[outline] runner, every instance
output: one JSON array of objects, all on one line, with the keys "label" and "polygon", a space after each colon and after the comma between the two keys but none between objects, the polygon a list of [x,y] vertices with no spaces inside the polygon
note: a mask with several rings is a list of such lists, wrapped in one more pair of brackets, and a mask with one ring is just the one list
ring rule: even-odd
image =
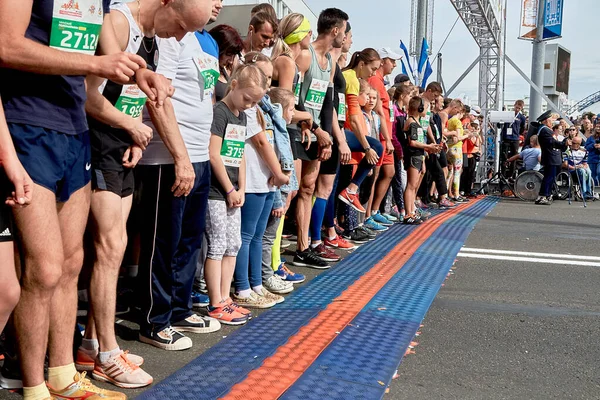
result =
[{"label": "runner", "polygon": [[209,31],[210,35],[214,38],[217,43],[219,54],[219,70],[220,74],[215,87],[215,101],[220,101],[225,97],[230,76],[232,72],[235,60],[238,54],[240,54],[243,49],[243,42],[239,34],[236,29],[228,25],[218,25]]},{"label": "runner", "polygon": [[[308,243],[312,204],[312,200],[319,171],[320,162],[329,159],[331,155],[332,140],[329,132],[322,129],[321,119],[333,118],[333,103],[324,104],[332,74],[332,60],[329,52],[334,48],[341,48],[345,38],[345,32],[348,15],[341,10],[334,8],[329,8],[322,11],[319,17],[317,30],[319,37],[302,54],[298,63],[303,77],[303,81],[299,97],[301,102],[314,119],[311,127],[306,122],[302,123],[302,139],[295,142],[297,157],[302,160],[302,169],[299,175],[300,187],[297,200],[296,217],[298,228],[297,250],[293,261],[295,265],[324,269],[330,266],[320,258],[309,247]],[[322,199],[324,204],[327,200]]]},{"label": "runner", "polygon": [[[108,398],[125,398],[122,394],[98,389],[76,371],[73,361],[72,343],[77,307],[77,282],[83,259],[83,235],[90,204],[90,143],[84,107],[86,96],[83,76],[90,74],[101,76],[120,83],[128,83],[133,76],[151,99],[161,106],[168,92],[160,78],[145,68],[145,62],[139,56],[121,52],[109,43],[111,30],[105,30],[100,55],[94,56],[104,21],[109,9],[109,0],[79,0],[78,7],[92,12],[80,13],[69,10],[70,4],[44,0],[4,0],[0,4],[0,42],[12,44],[0,47],[0,58],[5,69],[0,71],[0,90],[8,124],[18,156],[34,183],[32,192],[36,200],[30,207],[13,210],[22,245],[25,260],[22,276],[22,294],[14,315],[21,365],[25,399],[49,398],[50,392],[65,399],[102,395]],[[49,354],[48,387],[44,382],[44,362],[47,350]],[[84,26],[89,30],[82,35],[78,28]]]},{"label": "runner", "polygon": [[[139,340],[165,350],[182,350],[192,347],[192,341],[182,332],[207,333],[220,329],[219,321],[209,318],[204,318],[192,312],[191,293],[205,225],[205,220],[211,175],[208,150],[213,113],[213,92],[215,82],[207,55],[202,49],[194,33],[187,33],[178,41],[172,38],[159,40],[159,63],[157,72],[172,81],[175,91],[172,101],[173,107],[163,107],[150,112],[153,127],[159,135],[154,135],[137,169],[140,185],[140,211],[144,217],[141,221],[140,292],[142,315]],[[200,0],[208,5],[205,22],[210,18],[212,1]]]},{"label": "runner", "polygon": [[[141,357],[124,353],[117,343],[114,328],[114,312],[116,305],[118,273],[127,243],[126,222],[131,208],[134,186],[133,170],[152,136],[152,129],[142,123],[141,115],[147,98],[136,85],[121,85],[91,75],[87,79],[88,101],[86,105],[92,145],[92,175],[91,224],[89,228],[94,238],[96,256],[89,289],[91,304],[83,345],[78,349],[76,365],[80,371],[93,371],[92,375],[97,379],[110,382],[124,388],[142,387],[152,383],[152,378],[139,367],[144,361]],[[137,54],[146,61],[148,69],[156,70],[158,57],[154,26],[164,26],[170,17],[162,6],[152,1],[141,0],[136,3],[117,3],[112,6],[112,22],[121,50]],[[195,13],[186,13],[184,18],[185,26],[194,27],[201,26]]]},{"label": "runner", "polygon": [[251,16],[247,35],[244,41],[244,48],[242,54],[242,56],[249,52],[254,51],[260,52],[264,49],[269,48],[278,28],[277,18],[270,13],[262,11]]}]

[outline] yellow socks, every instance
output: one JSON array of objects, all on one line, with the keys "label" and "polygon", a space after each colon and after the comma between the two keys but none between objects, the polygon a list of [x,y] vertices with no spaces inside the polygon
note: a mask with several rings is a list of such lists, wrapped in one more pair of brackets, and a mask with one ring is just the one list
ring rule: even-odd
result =
[{"label": "yellow socks", "polygon": [[43,383],[34,387],[24,387],[23,390],[24,400],[45,400],[50,398],[50,394],[46,385],[44,381]]},{"label": "yellow socks", "polygon": [[48,384],[56,390],[61,390],[65,388],[74,382],[74,378],[77,373],[74,363],[72,363],[67,365],[58,367],[48,367]]}]

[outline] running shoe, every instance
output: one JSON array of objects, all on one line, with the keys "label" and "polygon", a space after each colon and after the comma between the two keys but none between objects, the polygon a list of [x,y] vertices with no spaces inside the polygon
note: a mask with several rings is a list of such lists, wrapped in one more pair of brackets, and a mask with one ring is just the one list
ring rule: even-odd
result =
[{"label": "running shoe", "polygon": [[423,208],[424,206],[423,201],[422,203],[421,199],[416,199],[414,203],[416,208]]},{"label": "running shoe", "polygon": [[257,295],[264,297],[268,300],[272,300],[277,304],[283,303],[286,299],[284,297],[277,294],[272,293],[263,286],[262,291],[263,292]]},{"label": "running shoe", "polygon": [[279,268],[275,272],[275,274],[285,281],[293,284],[297,284],[301,283],[305,281],[305,275],[291,271],[284,263],[280,263]]},{"label": "running shoe", "polygon": [[231,297],[230,297],[225,300],[224,301],[225,304],[230,306],[234,308],[235,310],[248,317],[248,319],[252,319],[253,316],[251,311],[238,305],[237,303],[233,301]]},{"label": "running shoe", "polygon": [[192,299],[192,303],[194,307],[205,307],[209,305],[210,301],[208,295],[205,294],[194,290],[192,293],[191,297]]},{"label": "running shoe", "polygon": [[[94,371],[95,361],[98,355],[99,349],[89,350],[84,348],[80,346],[77,351],[76,355],[75,364],[76,369],[81,372],[84,371]],[[139,367],[144,363],[144,359],[140,356],[132,354],[127,351],[123,352],[130,362],[134,364]]]},{"label": "running shoe", "polygon": [[70,385],[63,389],[54,388],[47,383],[47,386],[50,393],[54,398],[64,400],[78,400],[82,399],[91,400],[126,400],[127,396],[122,393],[107,390],[99,388],[92,384],[90,380],[86,378],[86,372],[78,373],[74,376],[74,381]]},{"label": "running shoe", "polygon": [[355,243],[360,244],[367,243],[370,239],[366,232],[356,229],[353,230],[348,232],[344,232],[341,237],[345,239],[345,240],[349,240]]},{"label": "running shoe", "polygon": [[192,314],[186,318],[171,325],[176,332],[205,333],[210,333],[218,331],[221,327],[219,322],[213,319],[208,317],[204,317],[197,314]]},{"label": "running shoe", "polygon": [[333,239],[325,238],[324,243],[327,247],[336,248],[343,250],[352,250],[356,248],[357,246],[353,244],[350,243],[343,238],[339,236],[337,236]]},{"label": "running shoe", "polygon": [[253,308],[264,309],[273,307],[276,303],[275,301],[259,295],[252,290],[248,297],[240,297],[233,293],[233,300],[239,305],[245,308]]},{"label": "running shoe", "polygon": [[336,223],[334,228],[337,235],[341,235],[343,234],[345,230]]},{"label": "running shoe", "polygon": [[391,222],[395,223],[399,221],[397,217],[388,213],[382,213],[381,215],[383,216]]},{"label": "running shoe", "polygon": [[377,235],[375,231],[372,230],[363,224],[356,229],[366,234],[368,238],[369,242],[370,241],[375,239]]},{"label": "running shoe", "polygon": [[432,213],[419,208],[416,209],[416,214],[424,221],[425,221],[431,217]]},{"label": "running shoe", "polygon": [[297,251],[292,262],[293,265],[300,266],[308,267],[316,269],[329,269],[330,265],[317,256],[315,253],[308,249],[303,251]]},{"label": "running shoe", "polygon": [[425,208],[428,209],[438,209],[440,208],[439,204],[434,202],[431,202],[427,204]]},{"label": "running shoe", "polygon": [[149,333],[140,331],[139,336],[139,340],[144,343],[149,344],[161,349],[173,351],[188,349],[192,347],[192,340],[188,337],[177,331],[172,326],[168,326],[161,331],[156,333],[152,332]]},{"label": "running shoe", "polygon": [[325,242],[321,242],[320,244],[315,247],[311,248],[311,251],[318,257],[322,260],[326,262],[335,262],[340,261],[341,257],[332,251],[327,248],[324,243]]},{"label": "running shoe", "polygon": [[281,240],[280,247],[281,249],[285,249],[291,246],[291,242],[290,242],[287,240]]},{"label": "running shoe", "polygon": [[390,212],[390,215],[396,218],[397,218],[398,222],[400,222],[401,223],[404,217],[403,216],[398,210],[396,206],[394,206]]},{"label": "running shoe", "polygon": [[222,302],[219,307],[207,307],[207,312],[208,316],[218,321],[224,325],[230,325],[234,326],[241,325],[245,324],[249,319],[248,315],[243,314],[230,304]]},{"label": "running shoe", "polygon": [[374,221],[381,225],[386,226],[392,226],[393,224],[393,222],[389,220],[383,215],[378,211],[376,211],[371,217]]},{"label": "running shoe", "polygon": [[535,201],[535,204],[542,205],[551,205],[552,203],[549,199],[548,197],[542,197]]},{"label": "running shoe", "polygon": [[123,351],[102,364],[97,357],[92,375],[96,379],[102,381],[111,383],[116,386],[123,388],[131,389],[144,387],[149,385],[153,382],[153,378],[141,368],[130,361],[125,353]]},{"label": "running shoe", "polygon": [[456,206],[457,205],[446,198],[443,198],[439,203],[440,208],[443,209],[452,208]]},{"label": "running shoe", "polygon": [[292,292],[294,289],[292,282],[287,282],[277,275],[273,274],[275,275],[270,276],[266,281],[263,281],[263,286],[269,291],[273,293],[280,294],[286,294]]},{"label": "running shoe", "polygon": [[373,218],[374,217],[370,217],[365,220],[364,225],[368,228],[373,230],[377,232],[382,232],[388,230],[388,228],[376,222]]},{"label": "running shoe", "polygon": [[0,387],[7,390],[13,390],[22,389],[23,385],[19,361],[16,356],[12,357],[5,355],[4,362],[0,371]]},{"label": "running shoe", "polygon": [[[457,201],[455,202],[467,203],[471,201],[467,199],[464,197],[460,196],[455,199]],[[514,194],[513,196],[511,191],[511,194],[514,198]]]},{"label": "running shoe", "polygon": [[403,222],[404,224],[413,225],[419,225],[423,223],[423,220],[420,218],[415,214],[411,215],[406,215]]},{"label": "running shoe", "polygon": [[350,194],[347,189],[345,189],[338,195],[338,199],[340,200],[357,211],[361,213],[365,213],[365,209],[364,208],[360,202],[359,197],[357,193],[353,194]]}]

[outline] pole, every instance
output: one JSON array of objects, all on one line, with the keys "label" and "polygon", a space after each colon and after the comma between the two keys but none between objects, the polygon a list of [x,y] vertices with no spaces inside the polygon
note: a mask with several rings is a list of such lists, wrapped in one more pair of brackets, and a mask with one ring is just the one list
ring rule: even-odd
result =
[{"label": "pole", "polygon": [[[538,8],[536,34],[536,38],[533,42],[532,51],[532,56],[531,79],[538,87],[543,88],[543,80],[545,57],[545,43],[543,39],[545,0],[538,0]],[[530,97],[529,114],[530,120],[533,120],[542,114],[542,98],[534,88],[530,88]]]},{"label": "pole", "polygon": [[[417,6],[417,10],[416,33],[416,59],[419,60],[421,54],[421,50],[423,42],[423,40],[426,36],[427,32],[427,22],[428,4],[428,0],[418,0]],[[419,82],[415,82],[418,86],[421,83],[420,78],[416,78]],[[416,75],[418,76],[418,72]]]},{"label": "pole", "polygon": [[437,56],[437,82],[442,82],[442,53],[438,53]]}]

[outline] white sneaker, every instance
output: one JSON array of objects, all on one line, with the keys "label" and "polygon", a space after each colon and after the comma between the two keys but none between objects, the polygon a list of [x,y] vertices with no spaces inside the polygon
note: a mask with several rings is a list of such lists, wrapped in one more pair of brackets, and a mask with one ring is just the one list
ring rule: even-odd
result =
[{"label": "white sneaker", "polygon": [[122,352],[105,363],[101,363],[97,357],[95,367],[92,373],[93,377],[98,380],[111,383],[119,387],[132,389],[144,387],[149,385],[153,382],[153,378],[147,373],[129,360],[126,353]]},{"label": "white sneaker", "polygon": [[286,294],[291,292],[294,290],[293,283],[284,281],[280,276],[273,275],[267,279],[263,284],[263,285],[269,292],[279,294]]}]

